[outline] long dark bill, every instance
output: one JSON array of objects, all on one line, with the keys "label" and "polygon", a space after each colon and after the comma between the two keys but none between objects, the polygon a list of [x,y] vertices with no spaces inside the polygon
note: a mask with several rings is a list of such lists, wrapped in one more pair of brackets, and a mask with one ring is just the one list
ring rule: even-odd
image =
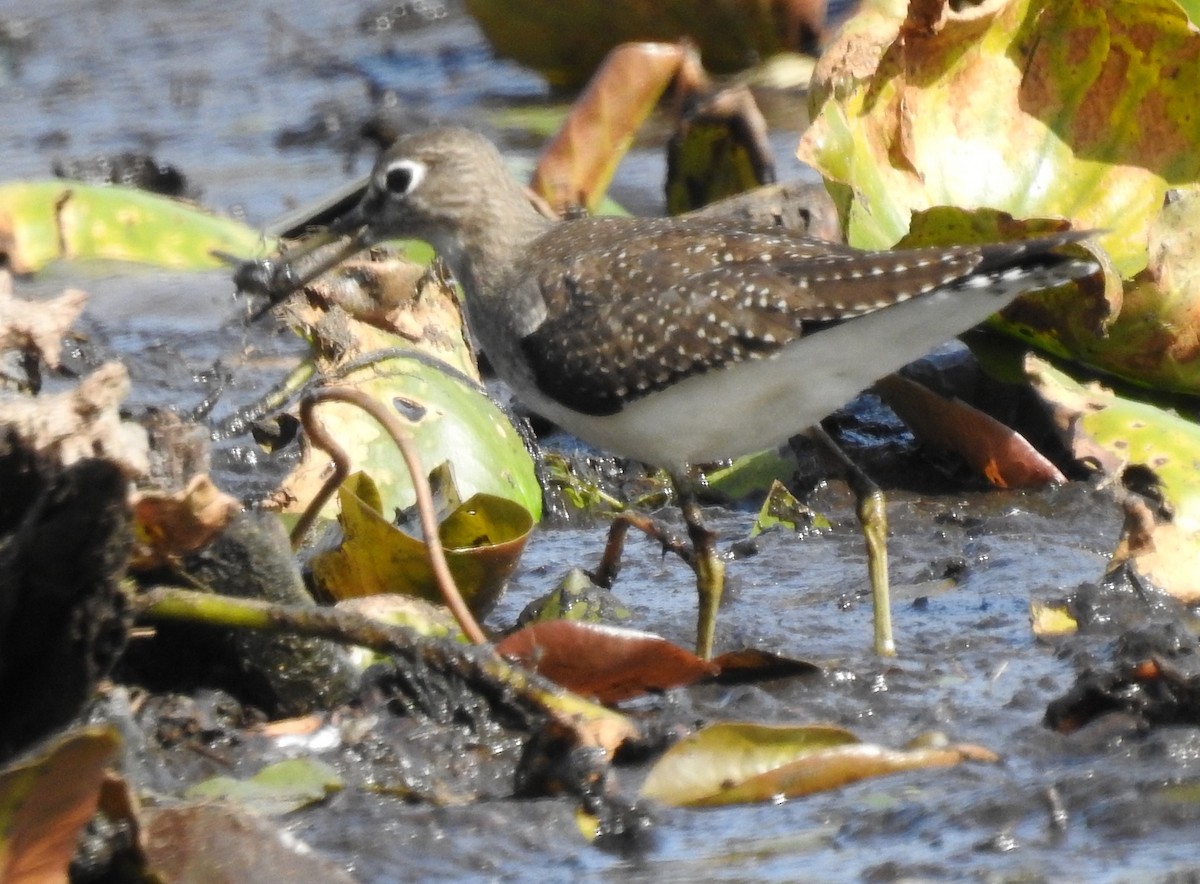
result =
[{"label": "long dark bill", "polygon": [[314,234],[295,247],[266,258],[236,263],[234,281],[239,292],[265,297],[267,302],[250,317],[249,322],[256,321],[278,304],[323,274],[374,243],[368,226],[338,223],[325,231]]}]

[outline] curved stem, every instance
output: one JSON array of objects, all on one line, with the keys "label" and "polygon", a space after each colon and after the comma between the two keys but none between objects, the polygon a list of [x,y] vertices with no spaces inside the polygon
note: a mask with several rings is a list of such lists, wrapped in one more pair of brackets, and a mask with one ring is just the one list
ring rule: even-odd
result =
[{"label": "curved stem", "polygon": [[349,474],[350,460],[313,414],[314,407],[321,402],[342,401],[359,407],[383,426],[400,450],[411,476],[424,539],[431,566],[444,600],[468,638],[477,645],[488,642],[481,628],[467,607],[451,575],[440,539],[434,505],[428,479],[408,430],[393,413],[377,401],[359,390],[342,387],[325,387],[313,391],[302,400],[300,408],[301,421],[313,444],[328,453],[333,460],[335,469],[302,515],[292,533],[293,546],[297,545],[315,519],[316,515]]}]

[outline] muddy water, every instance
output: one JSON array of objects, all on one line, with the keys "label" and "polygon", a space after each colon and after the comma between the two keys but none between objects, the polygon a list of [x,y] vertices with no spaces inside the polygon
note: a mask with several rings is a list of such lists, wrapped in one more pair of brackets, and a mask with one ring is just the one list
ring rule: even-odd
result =
[{"label": "muddy water", "polygon": [[[884,665],[867,653],[870,623],[864,560],[843,484],[820,485],[812,503],[834,521],[833,531],[809,535],[768,534],[754,556],[734,563],[717,639],[722,646],[760,645],[817,660],[829,668],[824,678],[736,688],[703,688],[644,703],[643,708],[685,722],[730,718],[764,721],[835,721],[891,746],[929,729],[990,746],[1004,763],[882,779],[787,804],[700,812],[662,810],[646,848],[627,856],[583,846],[566,803],[498,801],[438,809],[348,790],[324,808],[289,816],[288,829],[368,882],[422,877],[665,880],[1131,880],[1200,870],[1194,835],[1200,808],[1172,798],[1164,786],[1198,779],[1200,736],[1188,727],[1061,738],[1039,724],[1048,701],[1065,691],[1075,675],[1069,660],[1032,636],[1027,616],[1030,598],[1055,598],[1099,577],[1119,526],[1119,513],[1104,496],[1081,484],[1040,492],[891,493],[892,564],[900,658]],[[258,4],[220,0],[8,0],[0,14],[0,178],[43,177],[56,160],[141,149],[181,168],[204,204],[260,223],[318,196],[369,167],[370,155],[353,134],[372,109],[371,91],[387,90],[411,119],[499,120],[501,112],[545,104],[548,96],[537,77],[491,57],[474,27],[453,4],[414,3],[384,31],[366,5],[285,0]],[[86,322],[96,353],[122,353],[138,381],[133,404],[197,408],[220,391],[217,416],[280,377],[297,351],[291,339],[266,329],[245,330],[223,277],[132,277],[82,280],[95,294]],[[634,540],[618,588],[639,624],[687,644],[692,634],[695,599],[690,577],[680,566]],[[602,542],[599,529],[540,533],[493,621],[509,623],[524,604],[549,588],[568,565],[593,563]],[[648,210],[658,205],[662,163],[652,146],[634,152],[622,171],[617,195]],[[252,492],[263,468],[252,447],[226,444],[217,464],[225,480]],[[713,509],[713,522],[730,539],[747,533],[750,512]],[[795,136],[782,120],[775,138],[783,158]],[[537,140],[502,132],[518,154]],[[622,786],[633,794],[641,771],[622,771]]]}]

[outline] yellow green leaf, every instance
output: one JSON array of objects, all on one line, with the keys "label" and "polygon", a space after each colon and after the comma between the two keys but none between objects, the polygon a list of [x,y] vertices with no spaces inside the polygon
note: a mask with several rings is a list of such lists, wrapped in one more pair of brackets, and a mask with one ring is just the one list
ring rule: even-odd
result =
[{"label": "yellow green leaf", "polygon": [[323,800],[343,787],[343,780],[336,770],[326,763],[314,758],[301,758],[287,760],[267,766],[248,779],[240,780],[227,776],[218,776],[194,785],[186,790],[185,797],[189,799],[219,799],[232,801],[255,813],[263,815],[276,815],[289,812]]},{"label": "yellow green leaf", "polygon": [[271,247],[260,232],[231,219],[218,217],[189,204],[127,187],[91,185],[64,181],[34,181],[0,185],[0,240],[14,272],[34,273],[53,260],[107,259],[143,263],[174,269],[209,269],[223,266],[213,251],[249,257]]},{"label": "yellow green leaf", "polygon": [[[434,579],[424,542],[403,533],[380,512],[375,484],[371,477],[361,472],[348,478],[338,493],[344,539],[337,548],[314,556],[312,563],[313,579],[324,592],[339,600],[385,593],[401,593],[439,602],[442,596]],[[534,522],[529,512],[515,502],[490,495],[476,494],[453,511],[438,527],[452,575],[470,609],[480,616],[492,608],[517,562]]]},{"label": "yellow green leaf", "polygon": [[[434,360],[411,351],[388,351],[388,356],[342,378],[340,383],[357,388],[379,402],[390,403],[406,421],[422,463],[428,468],[448,461],[457,486],[464,498],[480,493],[513,500],[536,520],[541,516],[541,489],[528,448],[512,422],[473,380],[459,373],[449,371]],[[373,418],[355,406],[339,402],[323,403],[316,413],[356,468],[370,475],[381,498],[380,512],[408,509],[415,499],[407,465],[389,435]],[[278,497],[290,502],[289,510],[304,507],[324,480],[329,459],[313,455],[288,477]],[[332,501],[321,515],[332,520],[336,510]]]},{"label": "yellow green leaf", "polygon": [[1200,169],[1200,113],[1193,96],[1200,78],[1200,36],[1172,0],[1106,3],[1077,0],[1017,0],[953,10],[945,7],[936,23],[923,20],[919,10],[902,19],[871,9],[851,21],[826,50],[810,96],[814,123],[801,142],[799,154],[840,188],[848,241],[857,246],[888,247],[907,230],[909,212],[937,205],[1000,209],[1019,217],[1069,217],[1077,227],[1107,230],[1101,241],[1126,278],[1146,266],[1145,238],[1168,187],[1195,180]]},{"label": "yellow green leaf", "polygon": [[860,742],[851,732],[831,725],[777,726],[742,723],[725,723],[709,726],[670,748],[651,771],[640,795],[677,806],[709,806],[777,800],[833,788],[869,777],[928,767],[949,766],[965,760],[995,761],[994,754],[975,746],[953,746],[896,750]]}]

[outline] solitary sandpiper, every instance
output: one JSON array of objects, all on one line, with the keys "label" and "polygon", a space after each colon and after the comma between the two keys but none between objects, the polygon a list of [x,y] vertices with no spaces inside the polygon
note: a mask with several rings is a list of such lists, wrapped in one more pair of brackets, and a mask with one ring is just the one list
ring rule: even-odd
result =
[{"label": "solitary sandpiper", "polygon": [[[1067,233],[1008,243],[873,253],[823,242],[780,228],[751,228],[717,219],[586,218],[556,222],[538,214],[490,141],[466,129],[442,128],[402,137],[378,160],[361,203],[330,230],[349,241],[332,257],[300,273],[292,252],[283,261],[245,264],[238,273],[239,286],[279,300],[354,252],[387,239],[425,239],[447,263],[464,291],[469,327],[495,369],[527,406],[592,445],[666,469],[675,483],[694,549],[700,601],[697,650],[711,656],[716,613],[723,587],[724,567],[686,478],[688,467],[770,448],[816,423],[875,381],[991,315],[1021,293],[1056,286],[1096,271],[1095,263],[1058,252],[1084,235]],[[875,597],[877,652],[893,652],[885,569]]]}]

